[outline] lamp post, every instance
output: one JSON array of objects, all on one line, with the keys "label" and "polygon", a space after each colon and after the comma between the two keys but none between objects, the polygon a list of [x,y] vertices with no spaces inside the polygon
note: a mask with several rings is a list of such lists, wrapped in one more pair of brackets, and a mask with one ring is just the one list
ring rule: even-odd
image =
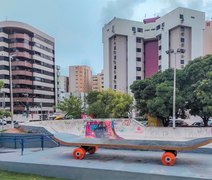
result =
[{"label": "lamp post", "polygon": [[27,93],[22,94],[27,97],[26,104],[26,116],[28,120],[29,117],[29,104],[28,100],[29,94]]},{"label": "lamp post", "polygon": [[170,49],[165,52],[170,55],[170,54],[174,53],[175,56],[174,61],[174,73],[173,88],[173,108],[172,121],[174,122],[172,122],[174,130],[176,127],[176,57],[177,53],[184,53],[185,51],[185,49],[182,49],[178,48],[175,52],[174,49]]},{"label": "lamp post", "polygon": [[14,121],[13,116],[14,112],[13,101],[13,90],[12,75],[12,63],[13,55],[9,55],[9,70],[10,74],[9,72],[10,76],[10,96],[11,110],[11,128],[14,128]]}]

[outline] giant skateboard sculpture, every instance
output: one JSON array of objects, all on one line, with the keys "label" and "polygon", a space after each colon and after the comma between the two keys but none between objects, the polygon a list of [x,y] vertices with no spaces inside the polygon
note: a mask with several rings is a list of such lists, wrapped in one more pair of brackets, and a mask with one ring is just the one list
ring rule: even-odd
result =
[{"label": "giant skateboard sculpture", "polygon": [[[75,146],[79,147],[74,149],[72,154],[74,158],[78,160],[82,160],[86,155],[86,153],[93,154],[97,151],[98,147],[110,148],[123,149],[127,149],[148,150],[160,150],[164,151],[163,156],[162,154],[161,160],[162,164],[166,166],[171,166],[175,164],[176,159],[178,151],[186,151],[196,149],[207,144],[212,143],[212,137],[200,138],[192,140],[186,141],[168,141],[146,140],[127,140],[120,137],[115,133],[114,126],[113,122],[105,124],[109,126],[99,126],[98,122],[96,123],[91,123],[89,128],[88,128],[86,124],[86,134],[87,138],[75,137],[70,138],[68,141],[64,141],[55,137],[55,140],[59,142],[61,145],[70,146]],[[97,126],[91,131],[88,129],[92,130],[91,125]],[[94,132],[94,134],[91,133]]]}]

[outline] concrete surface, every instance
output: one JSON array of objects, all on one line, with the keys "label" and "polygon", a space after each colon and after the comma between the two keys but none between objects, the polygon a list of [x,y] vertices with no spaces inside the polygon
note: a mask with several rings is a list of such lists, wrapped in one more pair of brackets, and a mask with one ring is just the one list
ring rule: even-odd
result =
[{"label": "concrete surface", "polygon": [[73,149],[72,147],[56,147],[58,148],[45,149],[43,152],[38,149],[26,149],[23,156],[20,156],[20,150],[8,149],[0,149],[0,169],[5,170],[29,173],[38,174],[48,176],[78,180],[127,180],[131,179],[136,180],[144,179],[153,180],[175,180],[190,179],[194,180],[201,179],[212,179],[212,156],[205,154],[179,153],[175,166],[168,167],[162,165],[160,159],[163,152],[137,151],[122,150],[100,149],[98,150],[97,154],[89,155],[82,161],[76,160],[72,158],[71,153]]},{"label": "concrete surface", "polygon": [[[117,134],[125,139],[141,139],[164,140],[181,140],[179,141],[198,138],[203,137],[212,137],[212,127],[203,127],[199,128],[193,127],[176,127],[178,128],[174,129],[171,127],[145,127],[141,124],[135,120],[123,119],[116,119],[115,122],[115,129]],[[88,120],[79,119],[77,120],[60,120],[48,121],[44,121],[25,123],[24,125],[28,126],[41,127],[45,128],[48,131],[53,134],[58,133],[70,133],[75,135],[84,136],[85,134],[85,126]]]}]

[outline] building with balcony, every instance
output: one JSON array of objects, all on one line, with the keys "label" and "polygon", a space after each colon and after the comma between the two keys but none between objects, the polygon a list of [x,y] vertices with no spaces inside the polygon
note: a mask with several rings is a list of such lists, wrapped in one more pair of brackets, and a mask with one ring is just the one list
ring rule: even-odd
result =
[{"label": "building with balcony", "polygon": [[104,75],[103,70],[102,72],[97,74],[98,75],[93,75],[92,78],[92,90],[95,91],[102,91],[104,88]]},{"label": "building with balcony", "polygon": [[60,75],[59,78],[59,89],[58,87],[59,93],[59,97],[58,101],[61,102],[59,101],[64,101],[64,99],[68,98],[70,96],[69,89],[69,77]]},{"label": "building with balcony", "polygon": [[[2,90],[5,94],[5,108],[9,110],[11,106],[10,99],[13,98],[14,106],[14,114],[22,114],[27,108],[28,114],[46,114],[53,111],[53,105],[54,107],[56,102],[55,79],[55,51],[54,38],[27,24],[19,22],[13,21],[4,21],[0,23],[0,80],[3,80],[5,84]],[[13,89],[12,87],[13,92],[12,97],[10,91],[10,83],[12,83]],[[9,74],[12,74],[12,82],[10,82]],[[11,67],[12,71],[10,71],[10,61],[11,59]],[[2,102],[1,100],[0,107]]]},{"label": "building with balcony", "polygon": [[90,92],[92,87],[91,86],[91,82],[92,74],[91,70],[89,66],[69,66],[69,92],[73,94],[82,93],[86,93]]},{"label": "building with balcony", "polygon": [[198,11],[179,7],[176,9],[161,17],[157,17],[143,20],[144,22],[127,20],[125,19],[115,18],[103,27],[102,34],[103,47],[104,65],[104,87],[122,91],[130,94],[130,90],[129,86],[136,80],[141,80],[150,77],[159,71],[174,67],[175,53],[167,54],[167,50],[173,49],[175,52],[179,51],[176,55],[176,68],[183,68],[190,60],[203,55],[203,30],[205,27],[205,13]]}]

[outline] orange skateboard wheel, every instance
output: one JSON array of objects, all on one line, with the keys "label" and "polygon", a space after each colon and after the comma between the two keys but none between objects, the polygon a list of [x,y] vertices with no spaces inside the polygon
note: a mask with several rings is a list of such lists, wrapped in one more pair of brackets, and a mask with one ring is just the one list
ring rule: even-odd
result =
[{"label": "orange skateboard wheel", "polygon": [[162,164],[166,166],[173,166],[175,163],[176,159],[175,155],[171,152],[164,152],[164,153],[161,158]]},{"label": "orange skateboard wheel", "polygon": [[86,153],[85,149],[81,148],[76,148],[74,149],[72,154],[75,159],[80,160],[81,160],[85,157]]},{"label": "orange skateboard wheel", "polygon": [[90,147],[88,151],[89,154],[94,154],[98,149],[98,147],[96,146],[92,146],[94,147]]}]

